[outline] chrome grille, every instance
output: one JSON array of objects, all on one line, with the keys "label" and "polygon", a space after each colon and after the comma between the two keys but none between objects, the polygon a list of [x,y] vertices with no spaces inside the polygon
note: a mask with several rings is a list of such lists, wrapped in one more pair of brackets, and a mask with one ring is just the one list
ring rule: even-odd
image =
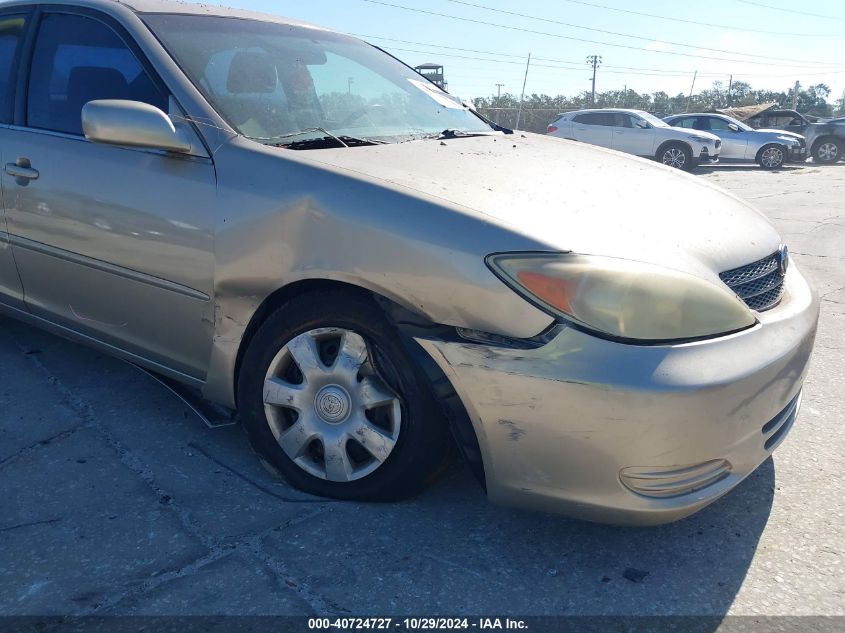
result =
[{"label": "chrome grille", "polygon": [[765,258],[742,267],[727,271],[720,274],[720,279],[746,303],[752,310],[763,311],[769,309],[778,304],[782,297],[784,290],[784,275],[781,271],[778,253],[775,253]]}]

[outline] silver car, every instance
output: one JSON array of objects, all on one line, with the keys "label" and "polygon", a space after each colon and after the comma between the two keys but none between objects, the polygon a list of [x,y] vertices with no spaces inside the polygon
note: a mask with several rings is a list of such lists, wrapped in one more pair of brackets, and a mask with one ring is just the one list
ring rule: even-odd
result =
[{"label": "silver car", "polygon": [[807,160],[807,146],[803,136],[788,131],[763,129],[757,130],[727,115],[711,113],[692,113],[667,117],[664,120],[671,125],[681,128],[708,132],[722,138],[721,156],[722,160],[755,162],[765,169],[778,169],[788,161],[803,162]]},{"label": "silver car", "polygon": [[0,233],[0,306],[5,313],[118,356],[237,412],[260,458],[303,491],[342,499],[389,500],[415,494],[439,472],[454,443],[496,501],[615,523],[655,524],[687,516],[728,492],[771,455],[795,421],[816,330],[819,302],[769,223],[753,206],[682,173],[587,145],[499,129],[480,118],[394,58],[354,38],[289,20],[202,5],[139,0],[62,0],[37,4],[16,0],[0,8],[0,67],[10,69],[9,81],[0,83],[3,221]]},{"label": "silver car", "polygon": [[560,115],[558,119],[547,127],[547,133],[553,136],[587,143],[655,160],[671,167],[688,170],[701,163],[716,162],[720,154],[721,139],[708,132],[678,130],[645,111],[624,109],[592,109],[568,112]]}]

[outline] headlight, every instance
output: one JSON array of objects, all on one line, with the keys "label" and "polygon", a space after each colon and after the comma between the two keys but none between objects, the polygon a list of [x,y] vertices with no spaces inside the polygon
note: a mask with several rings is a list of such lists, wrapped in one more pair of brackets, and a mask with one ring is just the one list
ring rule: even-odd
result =
[{"label": "headlight", "polygon": [[730,333],[752,326],[756,321],[751,312],[737,296],[716,285],[686,273],[636,261],[587,255],[538,253],[511,253],[487,256],[488,266],[515,291],[552,315],[577,324],[596,333],[618,338],[651,342],[688,340]]},{"label": "headlight", "polygon": [[798,145],[800,144],[799,140],[794,138],[795,137],[778,136],[777,138],[782,141],[783,141],[787,144],[792,145]]},{"label": "headlight", "polygon": [[691,135],[687,137],[690,140],[696,141],[698,142],[713,143],[716,141],[715,140],[707,137],[695,135]]}]

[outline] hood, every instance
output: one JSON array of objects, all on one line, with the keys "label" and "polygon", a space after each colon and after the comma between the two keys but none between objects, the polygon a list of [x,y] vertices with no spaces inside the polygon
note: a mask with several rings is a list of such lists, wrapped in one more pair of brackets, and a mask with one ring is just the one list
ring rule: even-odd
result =
[{"label": "hood", "polygon": [[688,137],[697,137],[706,139],[715,144],[721,141],[720,137],[712,133],[707,131],[671,126],[667,128],[653,128],[661,138],[672,139],[689,140]]},{"label": "hood", "polygon": [[457,210],[506,227],[538,244],[536,249],[611,256],[658,264],[713,279],[714,274],[756,261],[776,251],[781,241],[777,232],[762,214],[745,202],[698,177],[646,160],[588,145],[545,136],[521,133],[445,140],[427,140],[368,147],[308,151],[308,160],[341,168],[423,195]]},{"label": "hood", "polygon": [[780,136],[798,139],[799,141],[805,137],[803,135],[783,130],[773,129],[759,129],[755,132],[761,132],[773,134]]}]

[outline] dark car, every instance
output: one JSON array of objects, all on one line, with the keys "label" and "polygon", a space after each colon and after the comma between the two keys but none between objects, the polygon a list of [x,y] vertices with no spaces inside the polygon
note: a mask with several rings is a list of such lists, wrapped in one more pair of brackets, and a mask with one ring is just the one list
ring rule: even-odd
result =
[{"label": "dark car", "polygon": [[845,154],[845,126],[831,121],[823,123],[813,123],[805,116],[794,110],[788,109],[770,109],[753,116],[745,121],[749,125],[754,128],[780,129],[799,134],[804,136],[815,163],[831,164],[841,159]]}]

